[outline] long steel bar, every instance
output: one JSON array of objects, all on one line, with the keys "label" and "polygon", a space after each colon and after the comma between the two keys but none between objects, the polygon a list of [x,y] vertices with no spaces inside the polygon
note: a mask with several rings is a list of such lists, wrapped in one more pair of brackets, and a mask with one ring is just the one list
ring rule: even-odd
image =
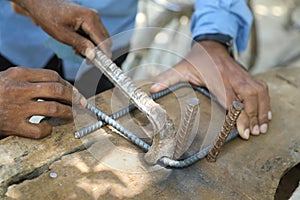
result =
[{"label": "long steel bar", "polygon": [[[191,88],[201,93],[205,96],[211,99],[215,102],[217,102],[216,98],[209,93],[207,89],[202,87],[183,82],[171,86],[168,88],[159,92],[151,94],[150,97],[151,98],[155,100],[164,96],[168,94],[173,91],[177,90],[184,87]],[[86,127],[84,127],[75,132],[75,138],[79,139],[95,131],[100,128],[106,124],[101,121],[98,121]],[[130,105],[110,115],[109,116],[113,119],[117,119],[125,115],[136,108],[134,104],[130,104]]]},{"label": "long steel bar", "polygon": [[186,101],[186,108],[184,117],[181,123],[180,124],[178,131],[176,134],[176,143],[174,157],[175,159],[179,159],[185,152],[188,148],[188,145],[190,137],[192,133],[192,128],[193,128],[197,113],[200,102],[201,101],[197,98],[191,98]]},{"label": "long steel bar", "polygon": [[207,160],[210,162],[215,162],[219,153],[220,153],[221,149],[225,142],[230,132],[236,123],[236,121],[244,107],[242,103],[238,101],[234,101],[232,105],[229,109],[228,113],[225,118],[225,121],[221,129],[221,131],[214,143],[213,147],[209,153],[208,152]]},{"label": "long steel bar", "polygon": [[[132,133],[119,124],[114,120],[101,111],[97,108],[91,104],[87,104],[87,108],[95,114],[105,122],[113,127],[126,137],[135,144],[146,151],[150,150],[150,145],[149,145],[141,139],[136,136]],[[177,168],[183,168],[191,165],[206,156],[213,146],[214,145],[209,145],[198,152],[187,158],[183,160],[175,160],[171,158],[167,157],[163,157],[158,160],[158,163],[162,165]],[[239,134],[236,130],[233,130],[229,135],[226,140],[227,141],[228,141],[234,138]]]},{"label": "long steel bar", "polygon": [[160,158],[164,156],[173,157],[175,145],[174,136],[175,138],[175,130],[174,125],[164,109],[158,104],[151,99],[147,94],[134,84],[130,78],[110,59],[99,49],[95,47],[95,56],[89,60],[106,75],[113,84],[121,90],[123,94],[131,100],[139,110],[146,114],[147,117],[153,126],[154,132],[153,141],[152,145],[150,149],[145,156],[146,161],[151,164],[155,164],[158,160]]},{"label": "long steel bar", "polygon": [[[126,136],[130,140],[138,146],[143,149],[147,151],[150,146],[132,133],[128,131],[116,122],[114,120],[126,114],[136,107],[132,104],[125,108],[124,108],[117,112],[110,115],[110,117],[101,112],[100,110],[90,104],[88,104],[87,108],[97,115],[100,119],[106,118],[106,122],[109,122],[113,127],[116,126],[116,129],[120,131],[120,133]],[[193,164],[199,160],[204,158],[209,152],[212,149],[213,145],[210,145],[189,157],[183,160],[177,160],[171,159],[167,157],[162,157],[158,163],[162,165],[177,168],[183,168]],[[210,94],[208,90],[205,88],[197,86],[187,83],[179,83],[172,86],[160,92],[152,94],[150,98],[157,99],[168,94],[172,91],[174,91],[180,88],[187,87],[191,87],[195,90],[198,91],[215,102],[217,102],[216,98]],[[81,129],[75,133],[75,137],[80,135],[83,136],[87,133],[89,133],[98,129],[106,123],[101,121],[97,122]],[[236,137],[238,133],[236,129],[233,129],[230,133],[226,140],[226,142]]]}]

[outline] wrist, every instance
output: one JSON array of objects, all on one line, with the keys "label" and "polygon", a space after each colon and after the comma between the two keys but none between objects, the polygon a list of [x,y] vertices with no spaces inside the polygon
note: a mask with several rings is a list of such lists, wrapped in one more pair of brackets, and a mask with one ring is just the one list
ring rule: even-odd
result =
[{"label": "wrist", "polygon": [[27,5],[28,5],[32,3],[34,3],[30,1],[32,0],[8,0],[18,5],[24,9],[28,10],[27,9]]},{"label": "wrist", "polygon": [[220,57],[230,57],[231,55],[229,53],[227,46],[219,42],[211,40],[204,40],[206,41],[202,41],[196,42],[201,45],[209,55],[218,55]]},{"label": "wrist", "polygon": [[218,43],[226,48],[230,55],[233,55],[233,39],[228,35],[216,33],[217,34],[203,34],[199,35],[194,38],[194,41],[198,42],[203,45],[207,43],[206,41],[216,43]]}]

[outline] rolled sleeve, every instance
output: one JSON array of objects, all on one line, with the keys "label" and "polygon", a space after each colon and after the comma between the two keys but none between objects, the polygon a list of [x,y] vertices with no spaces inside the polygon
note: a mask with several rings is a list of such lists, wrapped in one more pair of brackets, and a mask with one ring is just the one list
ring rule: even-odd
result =
[{"label": "rolled sleeve", "polygon": [[227,35],[231,36],[234,40],[238,51],[243,51],[246,49],[248,41],[253,18],[250,10],[248,6],[246,0],[196,0],[195,5],[195,11],[193,14],[191,22],[191,29],[193,38],[194,38],[202,34],[209,34],[218,33]]}]

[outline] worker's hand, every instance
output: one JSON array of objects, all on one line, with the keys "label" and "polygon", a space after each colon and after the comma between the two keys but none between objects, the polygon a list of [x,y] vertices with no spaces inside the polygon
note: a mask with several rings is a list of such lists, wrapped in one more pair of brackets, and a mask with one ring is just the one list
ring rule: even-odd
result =
[{"label": "worker's hand", "polygon": [[196,85],[207,87],[218,99],[218,100],[227,110],[234,100],[240,100],[244,105],[244,109],[237,121],[237,128],[241,137],[245,139],[249,138],[250,134],[254,135],[258,135],[267,131],[269,121],[272,117],[270,109],[270,99],[266,83],[262,81],[256,80],[246,71],[230,57],[225,46],[219,43],[212,41],[204,41],[193,45],[191,52],[187,55],[185,59],[180,62],[171,69],[159,75],[156,80],[156,84],[151,87],[150,92],[156,92],[165,89],[165,88],[178,82],[189,82]]},{"label": "worker's hand", "polygon": [[32,19],[30,13],[27,12],[27,11],[17,4],[12,2],[10,2],[12,9],[13,7],[14,12],[18,14],[23,15],[30,17],[30,18],[33,22],[36,26],[37,24],[37,23],[33,17]]},{"label": "worker's hand", "polygon": [[[69,119],[72,118],[72,104],[81,108],[85,107],[87,102],[85,98],[69,83],[65,81],[55,72],[51,70],[39,69],[34,69],[18,67],[14,67],[0,73],[0,135],[4,136],[15,135],[32,138],[42,138],[50,134],[52,130],[52,127],[46,119],[37,124],[30,123],[29,120],[32,116],[44,116],[48,117]],[[45,101],[37,101],[37,99],[42,99]]]},{"label": "worker's hand", "polygon": [[102,49],[104,53],[111,57],[111,41],[108,33],[101,21],[99,14],[95,10],[87,8],[65,0],[44,0],[40,1],[26,0],[12,0],[13,4],[12,5],[15,11],[20,14],[26,15],[31,18],[33,22],[41,27],[47,33],[59,41],[68,45],[72,46],[76,54],[89,57],[93,57],[86,54],[92,52],[96,44]]}]

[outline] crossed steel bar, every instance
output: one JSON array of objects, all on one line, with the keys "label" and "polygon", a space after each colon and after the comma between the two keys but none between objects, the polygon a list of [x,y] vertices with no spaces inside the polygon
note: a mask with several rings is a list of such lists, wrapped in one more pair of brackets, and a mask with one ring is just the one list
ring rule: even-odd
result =
[{"label": "crossed steel bar", "polygon": [[95,67],[99,68],[116,87],[120,89],[120,91],[134,103],[137,108],[145,114],[151,123],[153,127],[154,132],[153,141],[151,147],[145,156],[145,159],[148,163],[153,164],[157,163],[158,159],[164,156],[173,157],[175,146],[175,142],[174,138],[176,133],[174,125],[172,121],[169,117],[164,109],[158,104],[151,99],[147,94],[134,84],[132,80],[110,59],[98,48],[95,48],[95,54],[93,57],[88,59],[93,63]]},{"label": "crossed steel bar", "polygon": [[[117,112],[112,114],[109,116],[107,115],[91,104],[87,104],[86,108],[98,116],[98,117],[104,121],[98,121],[94,123],[75,132],[75,138],[80,138],[102,127],[103,125],[108,124],[112,126],[122,134],[127,137],[130,141],[146,151],[149,151],[150,145],[145,142],[116,122],[115,120],[123,116],[133,110],[136,107],[132,104],[125,108]],[[199,160],[203,158],[213,149],[213,145],[209,145],[191,156],[185,159],[181,160],[175,160],[168,157],[163,157],[158,160],[158,163],[162,165],[177,168],[183,168],[191,165]],[[154,99],[160,98],[160,97],[164,96],[169,93],[183,87],[191,87],[214,101],[217,102],[216,98],[209,93],[207,89],[187,83],[180,83],[175,85],[174,85],[169,88],[157,93],[152,94],[150,97]],[[236,129],[232,129],[227,137],[226,142],[231,140],[236,137],[238,133]]]}]

